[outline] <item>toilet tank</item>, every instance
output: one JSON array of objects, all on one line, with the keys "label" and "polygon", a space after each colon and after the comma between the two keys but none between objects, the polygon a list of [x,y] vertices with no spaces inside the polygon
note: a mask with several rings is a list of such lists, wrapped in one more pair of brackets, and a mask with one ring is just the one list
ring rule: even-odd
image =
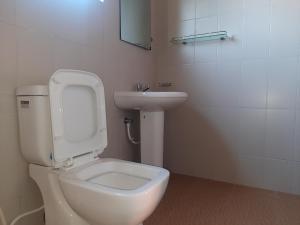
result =
[{"label": "toilet tank", "polygon": [[29,163],[41,165],[46,166],[51,166],[51,158],[53,146],[51,127],[50,107],[48,86],[38,85],[33,86],[25,86],[17,88],[16,92],[17,98],[17,103],[19,126],[20,144],[22,153],[24,157]]}]

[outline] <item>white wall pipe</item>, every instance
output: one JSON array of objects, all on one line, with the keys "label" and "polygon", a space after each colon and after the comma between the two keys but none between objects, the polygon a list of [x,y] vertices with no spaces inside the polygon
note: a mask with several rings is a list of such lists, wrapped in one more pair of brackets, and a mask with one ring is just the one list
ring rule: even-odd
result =
[{"label": "white wall pipe", "polygon": [[[22,214],[16,217],[10,224],[10,225],[14,225],[21,219],[25,217],[38,212],[44,209],[44,206],[42,206],[38,208]],[[1,225],[7,225],[7,223],[3,212],[1,208],[0,209],[0,217]]]},{"label": "white wall pipe", "polygon": [[139,145],[140,143],[141,142],[137,141],[132,137],[131,132],[131,125],[133,122],[133,120],[128,118],[126,118],[125,117],[124,122],[126,126],[127,135],[129,140],[132,144]]},{"label": "white wall pipe", "polygon": [[22,214],[16,217],[10,224],[10,225],[14,225],[21,219],[25,217],[38,212],[44,209],[44,206],[42,206],[38,208]]},{"label": "white wall pipe", "polygon": [[1,225],[7,225],[7,223],[3,212],[1,208],[0,209],[0,217]]},{"label": "white wall pipe", "polygon": [[137,141],[135,141],[131,134],[131,129],[130,131],[131,124],[129,123],[126,124],[127,129],[127,133],[129,141],[134,144],[136,145],[141,144]]}]

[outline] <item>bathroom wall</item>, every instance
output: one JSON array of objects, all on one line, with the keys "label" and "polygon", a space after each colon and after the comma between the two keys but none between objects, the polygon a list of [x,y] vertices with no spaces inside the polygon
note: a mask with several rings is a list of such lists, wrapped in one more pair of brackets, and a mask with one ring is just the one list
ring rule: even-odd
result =
[{"label": "bathroom wall", "polygon": [[[165,0],[163,7],[167,13],[162,13],[162,31],[165,31],[160,40],[161,51],[157,63],[157,81],[171,81],[174,85],[170,90],[186,91],[190,97],[185,105],[167,113],[165,165],[174,172],[217,180],[286,192],[300,194],[300,79],[299,65],[300,45],[300,1],[294,0]],[[218,31],[225,30],[235,37],[233,41],[196,42],[185,45],[172,45],[169,41],[172,37],[177,36]]]},{"label": "bathroom wall", "polygon": [[[18,133],[14,90],[18,85],[47,84],[49,77],[59,68],[86,70],[98,74],[103,80],[106,90],[107,112],[109,139],[109,145],[102,157],[113,157],[132,160],[136,158],[137,150],[127,142],[123,121],[124,113],[115,107],[113,101],[113,91],[118,90],[131,90],[137,81],[153,82],[153,56],[155,51],[149,52],[124,43],[119,40],[119,0],[106,0],[102,3],[98,0],[0,0],[0,206],[4,211],[9,221],[20,213],[42,205],[41,197],[38,188],[28,176],[27,164],[22,158],[18,141]],[[19,224],[42,225],[42,213],[27,218]]]}]

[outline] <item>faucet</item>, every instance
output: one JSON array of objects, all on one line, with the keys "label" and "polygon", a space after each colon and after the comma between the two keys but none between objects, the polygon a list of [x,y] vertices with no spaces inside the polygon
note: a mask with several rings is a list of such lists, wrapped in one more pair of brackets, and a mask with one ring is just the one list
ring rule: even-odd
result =
[{"label": "faucet", "polygon": [[149,90],[150,90],[150,84],[144,83],[140,83],[140,82],[136,84],[136,91],[139,92],[145,92]]}]

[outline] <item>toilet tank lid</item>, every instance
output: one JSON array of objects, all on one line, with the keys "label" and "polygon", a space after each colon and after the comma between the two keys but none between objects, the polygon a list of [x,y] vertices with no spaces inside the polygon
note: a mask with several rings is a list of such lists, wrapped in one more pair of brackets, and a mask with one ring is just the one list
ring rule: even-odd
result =
[{"label": "toilet tank lid", "polygon": [[48,96],[49,94],[49,89],[47,85],[29,85],[27,86],[22,86],[17,88],[16,91],[16,96]]}]

